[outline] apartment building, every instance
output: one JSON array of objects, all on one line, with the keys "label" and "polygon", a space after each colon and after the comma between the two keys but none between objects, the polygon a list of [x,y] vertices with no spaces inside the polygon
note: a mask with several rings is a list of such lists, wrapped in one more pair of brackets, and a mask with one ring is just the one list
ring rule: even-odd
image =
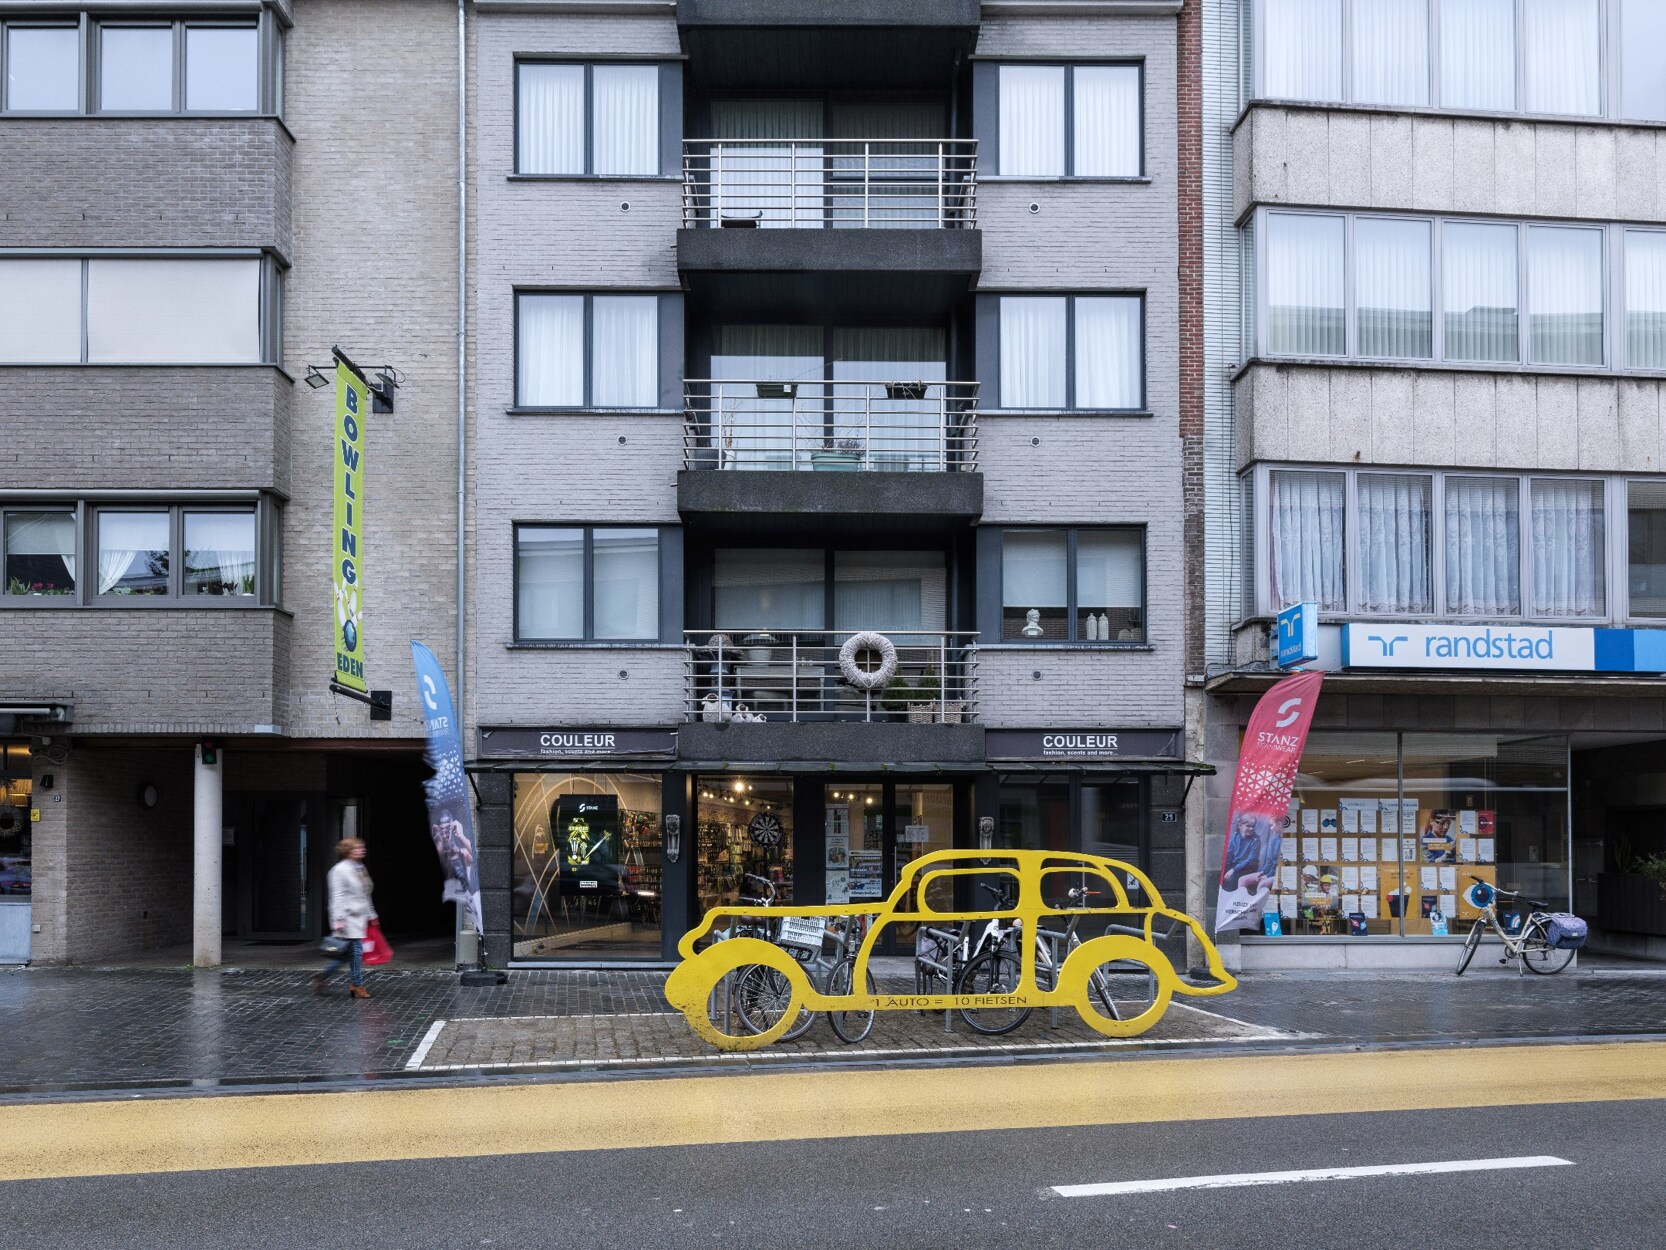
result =
[{"label": "apartment building", "polygon": [[[457,332],[457,7],[427,0],[190,0],[177,6],[129,0],[83,5],[0,3],[0,424],[7,432],[0,481],[0,960],[90,961],[187,944],[196,963],[219,963],[222,940],[311,941],[325,928],[322,883],[336,838],[354,831],[368,840],[384,922],[413,935],[452,933],[421,807],[420,721],[411,691],[409,639],[422,638],[444,655],[455,643]],[[333,348],[398,382],[391,411],[367,413],[362,480],[365,658],[371,687],[392,691],[391,720],[331,691],[336,621],[331,597],[333,390],[299,385],[316,365],[330,378]],[[399,56],[387,56],[387,30],[398,29]]]},{"label": "apartment building", "polygon": [[1178,364],[1176,57],[1178,0],[689,1],[594,4],[477,1],[473,6],[472,600],[468,708],[489,961],[495,966],[665,958],[706,909],[747,894],[807,905],[882,899],[914,856],[950,846],[1076,849],[1125,857],[1176,894],[1184,881],[1183,802],[1197,765],[1182,750],[1185,623]]},{"label": "apartment building", "polygon": [[1666,687],[1661,394],[1666,371],[1666,241],[1657,144],[1666,116],[1666,10],[1634,0],[1204,0],[1197,29],[1202,88],[1198,119],[1207,297],[1202,307],[1206,606],[1197,619],[1205,653],[1191,695],[1217,775],[1208,784],[1204,864],[1217,863],[1237,741],[1256,698],[1277,676],[1267,630],[1280,609],[1312,603],[1319,619],[1310,664],[1328,672],[1291,810],[1273,913],[1237,949],[1243,967],[1444,965],[1454,954],[1440,938],[1467,930],[1475,878],[1579,912],[1610,949],[1653,953],[1666,931],[1656,895],[1629,869],[1660,844]]}]

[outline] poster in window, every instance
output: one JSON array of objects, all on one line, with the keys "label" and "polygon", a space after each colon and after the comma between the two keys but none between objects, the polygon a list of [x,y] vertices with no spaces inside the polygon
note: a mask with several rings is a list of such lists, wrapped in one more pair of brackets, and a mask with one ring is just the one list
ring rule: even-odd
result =
[{"label": "poster in window", "polygon": [[860,850],[852,849],[848,871],[849,901],[882,899],[882,853],[877,850]]},{"label": "poster in window", "polygon": [[1457,813],[1448,809],[1433,809],[1430,813],[1421,833],[1422,861],[1429,863],[1450,863],[1456,860],[1456,837],[1454,829]]}]

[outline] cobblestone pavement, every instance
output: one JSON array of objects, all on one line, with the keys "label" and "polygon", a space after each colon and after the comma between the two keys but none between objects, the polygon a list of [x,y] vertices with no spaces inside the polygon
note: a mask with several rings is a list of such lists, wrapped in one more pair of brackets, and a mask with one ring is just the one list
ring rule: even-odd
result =
[{"label": "cobblestone pavement", "polygon": [[[497,988],[465,988],[451,972],[373,972],[370,1001],[350,1000],[338,984],[327,997],[313,995],[303,972],[291,970],[11,969],[0,973],[0,1095],[15,1098],[64,1092],[388,1078],[413,1075],[724,1063],[694,1039],[681,1018],[668,1012],[660,972],[523,972]],[[941,1017],[885,1012],[862,1047],[845,1047],[821,1021],[803,1040],[734,1061],[744,1063],[1067,1053],[1092,1046],[1140,1050],[1219,1047],[1248,1048],[1666,1034],[1666,969],[1624,964],[1575,970],[1553,978],[1521,977],[1511,970],[1478,967],[1460,980],[1444,973],[1264,973],[1246,977],[1229,997],[1177,1004],[1157,1029],[1128,1043],[1106,1043],[1062,1011],[1056,1029],[1045,1010],[1005,1038],[979,1038],[957,1021],[954,1033],[944,1034]]]}]

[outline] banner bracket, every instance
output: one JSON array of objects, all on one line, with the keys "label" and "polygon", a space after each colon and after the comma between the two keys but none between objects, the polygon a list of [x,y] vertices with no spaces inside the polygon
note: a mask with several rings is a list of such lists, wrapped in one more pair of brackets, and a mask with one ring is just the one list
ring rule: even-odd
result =
[{"label": "banner bracket", "polygon": [[364,692],[341,684],[332,679],[328,686],[332,692],[366,704],[370,707],[370,721],[392,721],[392,690],[372,690]]}]

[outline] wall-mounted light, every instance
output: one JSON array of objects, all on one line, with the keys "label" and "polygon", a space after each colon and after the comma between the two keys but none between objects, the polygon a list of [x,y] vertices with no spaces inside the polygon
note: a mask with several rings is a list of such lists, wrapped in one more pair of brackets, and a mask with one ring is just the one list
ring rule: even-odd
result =
[{"label": "wall-mounted light", "polygon": [[992,848],[995,828],[995,819],[990,816],[981,816],[978,822],[979,850],[987,851]]},{"label": "wall-mounted light", "polygon": [[308,365],[304,381],[311,389],[321,389],[331,384],[331,379],[318,365]]},{"label": "wall-mounted light", "polygon": [[669,863],[676,863],[680,860],[681,838],[681,816],[673,814],[665,817],[663,822],[665,835],[665,856]]}]

